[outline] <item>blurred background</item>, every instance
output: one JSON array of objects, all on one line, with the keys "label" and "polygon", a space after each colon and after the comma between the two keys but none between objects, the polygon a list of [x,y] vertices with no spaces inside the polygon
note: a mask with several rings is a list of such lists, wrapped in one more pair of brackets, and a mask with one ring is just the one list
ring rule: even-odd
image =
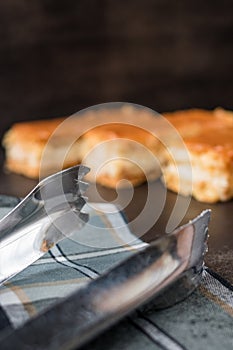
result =
[{"label": "blurred background", "polygon": [[106,0],[8,0],[0,3],[0,101],[1,135],[14,121],[61,116],[66,116],[94,104],[113,101],[125,101],[141,104],[160,112],[189,107],[213,108],[217,106],[233,109],[233,2],[224,0],[187,1],[183,0],[126,0],[122,1]]},{"label": "blurred background", "polygon": [[[233,110],[233,0],[73,0],[8,0],[0,2],[0,140],[5,131],[16,121],[29,120],[71,115],[79,110],[95,104],[116,101],[132,102],[149,107],[159,112],[195,107],[210,109],[220,106]],[[210,206],[215,214],[211,228],[210,253],[207,264],[227,278],[232,278],[232,250],[229,250],[232,228],[232,201],[219,205]],[[36,182],[14,174],[8,175],[0,171],[0,193],[24,196],[35,186]],[[145,186],[140,186],[134,194],[134,199],[126,212],[129,219],[131,214],[135,216],[143,208],[147,193]],[[158,227],[161,234],[163,225],[167,223],[167,217],[177,197],[169,191],[164,215],[159,218]],[[191,210],[188,211],[189,219],[200,212],[206,205],[193,200]],[[107,200],[115,200],[115,194],[103,188],[101,194]],[[0,166],[5,153],[0,147]]]}]

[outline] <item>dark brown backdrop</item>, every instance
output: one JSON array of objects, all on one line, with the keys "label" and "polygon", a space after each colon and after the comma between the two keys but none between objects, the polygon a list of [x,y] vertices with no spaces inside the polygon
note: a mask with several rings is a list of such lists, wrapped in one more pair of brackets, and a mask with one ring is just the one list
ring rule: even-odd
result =
[{"label": "dark brown backdrop", "polygon": [[233,84],[233,1],[142,0],[126,0],[122,1],[106,0],[9,0],[0,3],[0,100],[1,134],[15,120],[42,118],[53,116],[68,115],[92,104],[111,101],[129,101],[145,105],[158,111],[162,111],[196,106],[210,108],[220,105],[227,108],[233,108],[232,92]]}]

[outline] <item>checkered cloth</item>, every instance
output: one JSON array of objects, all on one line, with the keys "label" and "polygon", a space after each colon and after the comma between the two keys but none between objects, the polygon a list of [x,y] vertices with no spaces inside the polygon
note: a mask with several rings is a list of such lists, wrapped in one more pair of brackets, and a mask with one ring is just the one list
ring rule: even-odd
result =
[{"label": "checkered cloth", "polygon": [[[43,257],[16,276],[0,288],[0,349],[1,347],[1,339],[7,330],[22,327],[25,322],[79,288],[102,273],[146,244],[138,239],[130,232],[123,216],[114,206],[107,204],[95,204],[85,207],[90,214],[90,221],[82,230],[74,234],[71,239],[66,239],[54,247]],[[167,309],[156,311],[152,309],[143,312],[138,310],[110,329],[83,347],[83,349],[165,349],[169,350],[190,349],[209,349],[213,350],[226,349],[233,349],[233,287],[206,267],[203,280],[199,288],[188,298],[184,301]],[[6,201],[4,198],[0,211],[1,216],[5,215],[12,205],[17,203],[5,205]]]}]

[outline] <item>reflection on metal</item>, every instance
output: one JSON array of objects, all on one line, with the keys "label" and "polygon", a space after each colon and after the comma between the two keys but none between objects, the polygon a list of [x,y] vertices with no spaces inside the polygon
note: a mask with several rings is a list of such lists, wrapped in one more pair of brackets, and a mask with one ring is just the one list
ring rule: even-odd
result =
[{"label": "reflection on metal", "polygon": [[144,305],[152,299],[155,306],[162,307],[173,304],[191,293],[196,287],[201,279],[203,267],[204,255],[207,249],[208,225],[211,211],[205,210],[196,218],[187,224],[179,228],[172,233],[156,240],[103,275],[90,283],[36,318],[27,323],[21,328],[6,336],[1,343],[1,347],[5,349],[16,347],[18,349],[33,348],[34,346],[38,349],[68,349],[77,348],[136,308]]},{"label": "reflection on metal", "polygon": [[73,231],[81,228],[88,221],[88,215],[81,211],[85,203],[83,195],[87,187],[86,183],[82,181],[83,176],[90,170],[83,166],[76,166],[55,174],[43,180],[8,214],[0,221],[0,284],[13,276],[28,266],[42,256],[56,243],[66,237],[71,235]]}]

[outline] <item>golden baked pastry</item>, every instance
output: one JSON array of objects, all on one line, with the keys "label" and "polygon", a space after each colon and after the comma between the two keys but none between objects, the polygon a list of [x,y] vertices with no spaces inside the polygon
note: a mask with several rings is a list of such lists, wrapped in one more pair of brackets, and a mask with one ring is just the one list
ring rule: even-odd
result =
[{"label": "golden baked pastry", "polygon": [[[43,151],[49,139],[54,131],[65,118],[56,118],[58,119],[32,121],[30,122],[22,122],[14,124],[6,133],[3,138],[3,145],[6,150],[6,155],[5,168],[10,171],[24,175],[31,178],[38,178],[40,173],[40,168]],[[53,163],[57,161],[56,151],[51,157],[50,161],[44,175],[47,175],[53,171]],[[69,164],[65,164],[67,167]]]},{"label": "golden baked pastry", "polygon": [[61,118],[48,120],[17,123],[6,133],[3,139],[3,144],[6,149],[6,169],[33,178],[42,177],[81,162],[92,169],[88,175],[90,181],[97,182],[108,187],[127,186],[127,181],[121,181],[122,179],[130,181],[133,185],[137,185],[147,180],[153,180],[160,176],[162,167],[163,178],[167,188],[183,195],[193,195],[197,200],[210,203],[229,200],[233,197],[233,113],[219,108],[213,111],[193,109],[162,114],[166,118],[156,118],[154,113],[147,109],[139,109],[127,105],[120,108],[90,110],[69,118]]},{"label": "golden baked pastry", "polygon": [[161,175],[161,168],[164,161],[164,157],[163,146],[152,134],[138,126],[115,123],[111,123],[96,127],[84,134],[82,138],[81,156],[83,164],[91,167],[91,172],[87,175],[91,181],[95,181],[109,187],[115,188],[117,185],[122,187],[128,185],[127,182],[120,180],[128,180],[132,185],[137,185],[147,180],[153,180],[157,178]]},{"label": "golden baked pastry", "polygon": [[138,109],[127,105],[121,108],[111,109],[91,110],[69,118],[63,118],[40,121],[24,122],[15,124],[5,135],[3,139],[3,144],[6,150],[6,169],[33,178],[46,176],[61,169],[81,162],[90,167],[89,180],[98,182],[106,186],[115,188],[117,184],[121,186],[127,186],[127,182],[118,182],[123,179],[130,181],[133,185],[137,185],[148,179],[154,179],[159,177],[161,173],[160,158],[163,158],[161,143],[147,130],[156,116],[148,109]]},{"label": "golden baked pastry", "polygon": [[[175,159],[169,158],[163,169],[163,175],[167,188],[184,195],[192,195],[199,201],[212,203],[219,201],[226,201],[233,197],[233,113],[219,108],[213,111],[209,111],[197,109],[186,110],[163,114],[181,135],[187,148],[190,158],[192,169],[192,177],[186,170],[187,165],[187,160],[182,158],[182,150],[174,143],[169,145]],[[182,181],[182,186],[179,185]],[[181,175],[179,176],[179,170]]]}]

